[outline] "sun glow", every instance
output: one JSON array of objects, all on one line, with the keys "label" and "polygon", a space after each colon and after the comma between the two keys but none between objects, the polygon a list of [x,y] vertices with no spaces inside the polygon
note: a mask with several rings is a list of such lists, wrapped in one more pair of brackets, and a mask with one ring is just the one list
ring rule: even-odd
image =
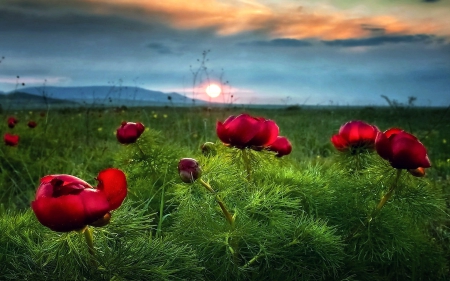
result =
[{"label": "sun glow", "polygon": [[220,95],[221,91],[221,87],[216,84],[209,84],[206,88],[206,93],[209,97],[214,98]]}]

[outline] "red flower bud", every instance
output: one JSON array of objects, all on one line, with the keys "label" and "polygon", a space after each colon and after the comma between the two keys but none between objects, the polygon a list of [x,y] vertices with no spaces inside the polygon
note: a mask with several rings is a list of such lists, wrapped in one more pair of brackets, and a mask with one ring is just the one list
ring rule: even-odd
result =
[{"label": "red flower bud", "polygon": [[127,185],[125,176],[123,172],[117,169],[110,168],[100,172],[98,176],[99,183],[97,188],[94,188],[86,182],[74,176],[64,174],[44,176],[41,180],[34,201],[32,201],[31,206],[39,222],[45,226],[55,231],[66,232],[82,229],[87,225],[96,225],[107,224],[106,222],[109,212],[119,207],[126,196],[127,192]]},{"label": "red flower bud", "polygon": [[18,135],[8,134],[10,133],[5,133],[4,137],[4,141],[6,145],[10,146],[14,146],[18,145],[19,141],[19,137]]},{"label": "red flower bud", "polygon": [[15,126],[18,122],[18,121],[15,117],[11,116],[12,117],[9,117],[7,121],[9,129],[10,128],[14,128]]},{"label": "red flower bud", "polygon": [[179,161],[178,166],[178,170],[181,180],[186,183],[191,183],[201,177],[202,171],[200,167],[198,162],[194,159],[190,158],[184,158]]},{"label": "red flower bud", "polygon": [[145,129],[144,125],[141,123],[126,122],[122,122],[121,126],[117,129],[116,136],[119,142],[123,144],[128,144],[135,143],[136,141],[144,131]]},{"label": "red flower bud", "polygon": [[338,134],[332,136],[331,141],[336,149],[340,151],[343,151],[361,148],[369,148],[373,149],[375,144],[375,139],[379,130],[376,126],[368,124],[362,121],[357,120],[353,121],[350,121],[341,126]]},{"label": "red flower bud", "polygon": [[27,125],[29,128],[35,128],[37,125],[38,124],[34,121],[29,121]]}]

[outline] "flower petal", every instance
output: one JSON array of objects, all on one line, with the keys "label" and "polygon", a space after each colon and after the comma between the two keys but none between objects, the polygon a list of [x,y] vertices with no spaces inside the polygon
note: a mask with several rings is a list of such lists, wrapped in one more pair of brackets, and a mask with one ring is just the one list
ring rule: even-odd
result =
[{"label": "flower petal", "polygon": [[228,135],[227,132],[226,128],[224,124],[220,122],[217,122],[216,125],[216,133],[219,138],[222,142],[226,144],[230,144],[230,140]]},{"label": "flower petal", "polygon": [[377,136],[375,140],[375,148],[377,152],[383,159],[388,160],[392,157],[392,151],[390,139],[382,132],[378,132]]},{"label": "flower petal", "polygon": [[41,198],[36,200],[31,203],[31,206],[37,218],[41,224],[55,231],[66,232],[83,228],[85,225],[85,215],[84,206],[81,198],[77,195],[67,195],[56,198],[48,197]]},{"label": "flower petal", "polygon": [[121,205],[127,194],[127,187],[126,176],[121,170],[113,168],[109,168],[100,172],[97,178],[99,182],[97,188],[99,190],[105,194],[106,198],[110,205],[110,210],[116,209]]},{"label": "flower petal", "polygon": [[241,146],[247,146],[250,140],[259,132],[260,126],[260,122],[256,119],[246,114],[241,114],[233,120],[225,125],[230,142],[231,145],[240,147]]},{"label": "flower petal", "polygon": [[[77,189],[94,188],[90,184],[79,178],[71,175],[63,174],[57,174],[55,175],[48,175],[43,177],[40,181],[40,185],[36,193],[35,200],[44,197],[53,197],[54,193],[54,186],[51,182],[55,179],[62,180],[61,186],[70,187],[66,189],[71,189],[73,190]],[[70,193],[69,191],[65,193]],[[63,194],[57,195],[59,196]]]},{"label": "flower petal", "polygon": [[272,151],[277,152],[276,156],[279,157],[290,154],[292,150],[292,146],[290,142],[287,138],[282,136],[278,136],[274,142],[268,147],[268,150]]},{"label": "flower petal", "polygon": [[397,134],[403,131],[402,129],[398,128],[391,128],[387,130],[384,133],[387,138],[389,138],[393,135]]},{"label": "flower petal", "polygon": [[374,141],[376,137],[379,130],[376,126],[370,125],[363,122],[361,122],[358,126],[359,133],[359,137],[361,141],[368,145],[374,145]]},{"label": "flower petal", "polygon": [[400,132],[399,134],[393,135],[391,139],[392,147],[392,156],[390,160],[391,164],[394,168],[403,169],[416,169],[420,167],[427,168],[431,166],[430,160],[428,158],[426,149],[423,144],[419,141],[412,135],[405,132]]},{"label": "flower petal", "polygon": [[257,134],[250,140],[249,145],[256,146],[265,146],[269,145],[274,142],[277,138],[279,133],[279,128],[277,124],[272,120],[265,120],[264,118],[260,118],[259,121],[259,130]]},{"label": "flower petal", "polygon": [[334,146],[337,150],[342,151],[346,150],[348,148],[348,144],[346,140],[340,135],[338,134],[336,134],[331,137],[331,141]]}]

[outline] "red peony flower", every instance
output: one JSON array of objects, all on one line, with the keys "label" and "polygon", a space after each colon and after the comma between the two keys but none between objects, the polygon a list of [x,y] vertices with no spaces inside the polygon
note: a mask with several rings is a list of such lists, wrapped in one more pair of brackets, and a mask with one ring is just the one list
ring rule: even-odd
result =
[{"label": "red peony flower", "polygon": [[376,126],[368,124],[362,121],[356,120],[354,121],[350,121],[341,126],[338,134],[332,136],[331,141],[336,149],[340,151],[352,150],[360,148],[373,148],[375,144],[375,139],[379,130]]},{"label": "red peony flower", "polygon": [[100,172],[97,178],[99,182],[96,189],[83,180],[71,175],[62,174],[56,175],[48,175],[42,178],[36,193],[35,199],[31,204],[32,209],[40,223],[54,231],[65,232],[81,229],[88,225],[104,225],[104,221],[109,222],[110,211],[116,209],[121,205],[127,194],[127,184],[125,174],[120,170],[112,168],[108,168]]},{"label": "red peony flower", "polygon": [[266,147],[275,141],[279,132],[279,128],[275,122],[261,117],[253,117],[247,114],[242,114],[236,117],[232,116],[228,117],[224,122],[217,122],[216,127],[216,132],[219,138],[224,144],[236,147],[241,149],[248,147]]},{"label": "red peony flower", "polygon": [[376,150],[381,157],[389,161],[392,167],[399,169],[415,170],[419,174],[420,170],[416,170],[419,168],[426,168],[431,167],[431,165],[425,146],[414,136],[398,128],[393,128],[383,132],[379,132],[375,141],[375,146]]},{"label": "red peony flower", "polygon": [[179,161],[178,166],[178,170],[181,180],[186,183],[191,183],[198,179],[201,176],[202,172],[198,162],[194,159],[190,158],[184,158]]},{"label": "red peony flower", "polygon": [[29,128],[35,128],[37,125],[38,124],[34,121],[29,121],[27,125]]},{"label": "red peony flower", "polygon": [[282,136],[278,136],[276,140],[266,148],[270,151],[278,152],[277,153],[275,156],[280,157],[290,154],[292,150],[292,146],[290,142],[287,138]]},{"label": "red peony flower", "polygon": [[122,122],[121,126],[117,129],[116,138],[117,136],[118,141],[123,144],[128,144],[135,143],[136,141],[144,131],[145,129],[144,125],[141,123],[126,122]]},{"label": "red peony flower", "polygon": [[19,137],[18,135],[8,134],[10,133],[5,133],[4,137],[4,141],[6,145],[10,146],[14,146],[18,145],[19,141]]},{"label": "red peony flower", "polygon": [[9,117],[7,121],[9,129],[10,128],[14,128],[15,126],[18,122],[18,120],[14,117],[10,116],[12,117]]}]

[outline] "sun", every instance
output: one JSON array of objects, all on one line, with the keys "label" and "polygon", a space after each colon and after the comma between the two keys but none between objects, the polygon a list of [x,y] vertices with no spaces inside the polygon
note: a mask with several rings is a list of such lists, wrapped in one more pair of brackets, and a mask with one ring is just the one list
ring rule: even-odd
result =
[{"label": "sun", "polygon": [[206,88],[206,92],[209,97],[214,98],[220,95],[221,91],[221,87],[216,84],[209,84]]}]

